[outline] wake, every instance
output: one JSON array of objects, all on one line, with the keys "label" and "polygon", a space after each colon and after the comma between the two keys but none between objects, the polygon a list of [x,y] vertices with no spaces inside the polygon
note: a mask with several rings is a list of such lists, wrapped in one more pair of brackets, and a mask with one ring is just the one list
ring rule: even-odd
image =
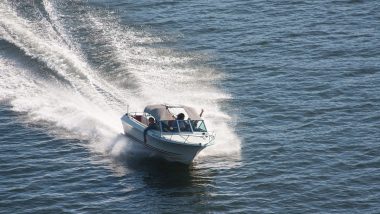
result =
[{"label": "wake", "polygon": [[[37,21],[24,19],[6,2],[0,4],[0,38],[20,49],[26,56],[41,63],[45,67],[28,66],[22,57],[9,54],[9,50],[0,50],[0,88],[1,92],[0,99],[9,101],[14,111],[28,112],[30,122],[52,124],[49,131],[60,136],[73,137],[89,141],[92,148],[96,151],[117,156],[123,154],[129,140],[120,140],[119,135],[122,131],[120,117],[125,113],[127,104],[132,110],[141,111],[146,104],[161,103],[183,104],[206,109],[205,117],[211,129],[216,131],[217,138],[216,145],[205,150],[201,155],[216,155],[240,152],[240,141],[231,126],[231,117],[220,110],[219,101],[231,98],[228,94],[222,92],[212,85],[223,77],[221,73],[210,68],[194,65],[197,56],[182,55],[172,50],[163,48],[154,48],[148,45],[162,40],[146,33],[142,33],[126,27],[115,22],[115,17],[109,15],[105,17],[97,11],[88,10],[80,19],[80,25],[74,25],[63,18],[69,14],[60,14],[60,5],[42,1],[48,16]],[[76,39],[80,29],[85,29],[89,32],[98,32],[96,36]],[[99,51],[90,53],[99,60],[97,66],[87,57],[95,43]],[[82,39],[89,39],[89,49],[81,48]]]}]

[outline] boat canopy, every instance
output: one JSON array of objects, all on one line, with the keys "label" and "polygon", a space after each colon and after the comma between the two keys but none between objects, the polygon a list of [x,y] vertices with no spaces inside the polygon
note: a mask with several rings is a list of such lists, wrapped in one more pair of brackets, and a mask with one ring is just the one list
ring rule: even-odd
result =
[{"label": "boat canopy", "polygon": [[185,114],[185,119],[198,120],[202,120],[201,118],[194,108],[186,106],[172,106],[161,104],[159,105],[149,105],[145,107],[144,112],[149,114],[153,116],[156,120],[160,121],[161,120],[172,120],[177,117],[178,114],[181,113]]}]

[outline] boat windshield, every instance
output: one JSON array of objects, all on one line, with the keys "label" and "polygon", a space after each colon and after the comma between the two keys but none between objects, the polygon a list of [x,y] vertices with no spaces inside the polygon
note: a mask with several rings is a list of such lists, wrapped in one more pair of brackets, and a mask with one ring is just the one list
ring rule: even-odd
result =
[{"label": "boat windshield", "polygon": [[160,124],[162,132],[207,132],[207,130],[205,124],[203,120],[164,120],[160,121]]},{"label": "boat windshield", "polygon": [[192,126],[194,132],[207,132],[207,130],[205,124],[203,120],[191,120]]}]

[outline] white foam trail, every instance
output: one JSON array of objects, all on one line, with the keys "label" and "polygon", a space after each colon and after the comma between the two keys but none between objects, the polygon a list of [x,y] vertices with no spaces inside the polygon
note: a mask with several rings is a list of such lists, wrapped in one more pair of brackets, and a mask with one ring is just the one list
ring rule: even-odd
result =
[{"label": "white foam trail", "polygon": [[[213,155],[235,153],[240,152],[240,141],[234,132],[231,122],[232,118],[228,115],[221,111],[217,101],[224,99],[230,99],[229,95],[220,91],[212,85],[212,82],[223,76],[212,69],[191,65],[192,58],[188,56],[182,56],[170,50],[149,48],[149,46],[133,46],[125,40],[126,30],[121,26],[114,23],[107,25],[103,32],[102,38],[112,38],[111,43],[115,52],[116,60],[138,79],[143,99],[139,102],[143,106],[138,106],[140,109],[147,104],[162,103],[182,104],[197,107],[199,111],[203,108],[206,110],[205,117],[208,123],[209,129],[214,130],[217,135],[217,145],[208,148],[201,153],[201,155]],[[91,16],[87,19],[92,21],[94,26],[98,28],[104,28],[104,25],[95,16]],[[135,35],[130,35],[129,40],[133,40]],[[144,39],[149,42],[152,40]]]},{"label": "white foam trail", "polygon": [[19,65],[15,62],[2,60],[1,83],[0,87],[2,94],[2,99],[11,99],[10,103],[15,111],[21,111],[28,112],[32,121],[47,121],[67,130],[77,137],[87,139],[93,142],[99,147],[98,150],[104,151],[109,150],[107,144],[97,144],[102,141],[108,142],[116,135],[122,131],[120,125],[119,119],[122,114],[122,107],[117,103],[109,104],[104,96],[96,90],[95,86],[99,86],[105,91],[111,91],[115,95],[124,93],[117,90],[97,77],[91,69],[76,53],[55,40],[50,40],[40,35],[33,24],[21,19],[17,17],[15,13],[0,3],[0,12],[3,16],[0,20],[0,34],[2,38],[19,47],[27,54],[43,62],[61,77],[70,83],[70,87],[61,85],[56,83],[47,82],[32,73],[37,71],[29,71],[25,66]]},{"label": "white foam trail", "polygon": [[[120,72],[113,84],[100,75],[101,72],[91,67],[82,56],[80,51],[72,49],[73,44],[66,32],[60,32],[64,29],[59,23],[59,12],[47,1],[43,1],[45,6],[60,35],[54,30],[46,20],[36,23],[29,22],[21,18],[4,3],[0,3],[0,34],[2,38],[22,49],[28,55],[42,62],[63,79],[70,83],[69,85],[48,82],[33,75],[33,71],[27,69],[11,60],[3,58],[0,62],[1,67],[0,80],[1,99],[11,99],[11,104],[15,110],[28,112],[32,121],[47,121],[54,124],[57,129],[63,128],[73,135],[90,140],[97,151],[106,152],[116,156],[121,154],[127,147],[126,141],[117,137],[121,130],[119,118],[124,112],[126,104],[130,104],[132,109],[139,111],[147,104],[156,103],[164,103],[183,104],[206,109],[205,118],[209,125],[209,129],[215,130],[217,135],[217,144],[205,150],[201,155],[215,155],[240,152],[240,141],[230,124],[232,118],[221,111],[218,101],[224,99],[228,99],[229,95],[217,89],[212,83],[223,76],[213,69],[195,65],[191,62],[197,57],[193,55],[184,56],[169,49],[161,49],[139,45],[160,42],[160,39],[145,33],[139,33],[113,22],[108,22],[106,18],[100,17],[93,11],[86,14],[86,28],[93,28],[101,33],[96,38],[112,47],[114,58],[120,65]],[[137,80],[138,90],[132,90],[118,87],[114,84],[129,80],[131,74]],[[117,102],[107,96],[121,100]],[[106,97],[99,89],[107,94]],[[63,42],[61,38],[69,41]]]},{"label": "white foam trail", "polygon": [[28,112],[30,122],[38,122],[46,123],[46,127],[53,127],[50,131],[62,137],[75,137],[79,139],[90,140],[99,152],[106,152],[112,149],[108,146],[113,142],[109,141],[122,131],[119,122],[119,113],[115,112],[110,109],[107,110],[96,105],[91,101],[82,96],[71,89],[48,82],[42,79],[36,79],[31,72],[13,61],[8,61],[4,59],[0,59],[1,68],[0,69],[0,79],[5,80],[0,82],[1,98],[3,100],[7,99],[14,111]]}]

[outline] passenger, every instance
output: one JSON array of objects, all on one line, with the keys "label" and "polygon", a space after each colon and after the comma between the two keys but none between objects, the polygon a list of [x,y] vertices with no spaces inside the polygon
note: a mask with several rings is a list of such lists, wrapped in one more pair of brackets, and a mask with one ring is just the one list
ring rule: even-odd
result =
[{"label": "passenger", "polygon": [[191,131],[190,128],[190,124],[189,126],[188,121],[185,121],[185,115],[183,113],[179,113],[177,116],[178,126],[179,126],[179,130],[187,132],[187,131]]},{"label": "passenger", "polygon": [[177,116],[178,125],[181,131],[182,130],[186,128],[185,120],[184,122],[185,115],[183,113],[179,113]]},{"label": "passenger", "polygon": [[180,113],[178,114],[176,119],[179,120],[184,120],[185,116],[183,113]]},{"label": "passenger", "polygon": [[145,128],[144,133],[144,142],[145,144],[147,140],[146,139],[147,132],[150,130],[158,130],[159,128],[157,124],[155,123],[155,119],[152,117],[151,117],[148,119],[149,123],[147,128]]},{"label": "passenger", "polygon": [[185,124],[184,120],[185,116],[183,113],[179,113],[176,118],[174,115],[173,117],[175,120],[169,125],[171,126],[170,129],[172,131],[177,132],[179,131],[177,127],[177,122],[180,129],[181,130],[183,130],[185,128]]}]

